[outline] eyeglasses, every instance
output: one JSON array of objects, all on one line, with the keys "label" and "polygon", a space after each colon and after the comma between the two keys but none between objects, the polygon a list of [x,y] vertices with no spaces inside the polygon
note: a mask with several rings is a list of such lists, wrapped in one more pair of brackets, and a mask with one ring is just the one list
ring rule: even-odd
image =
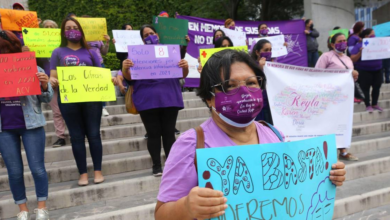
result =
[{"label": "eyeglasses", "polygon": [[264,79],[260,76],[252,76],[247,78],[247,79],[243,81],[239,81],[234,79],[225,80],[224,82],[211,86],[211,88],[216,88],[221,91],[222,91],[227,95],[233,95],[237,93],[240,87],[241,82],[245,82],[245,86],[247,87],[249,91],[254,92],[258,91],[261,87],[263,80]]}]

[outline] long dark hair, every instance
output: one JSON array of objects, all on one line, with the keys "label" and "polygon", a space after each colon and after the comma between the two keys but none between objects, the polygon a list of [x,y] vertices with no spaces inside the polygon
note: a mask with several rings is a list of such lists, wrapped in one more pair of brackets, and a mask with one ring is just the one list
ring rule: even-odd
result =
[{"label": "long dark hair", "polygon": [[22,48],[20,40],[17,38],[15,34],[10,31],[6,30],[2,30],[1,32],[0,30],[0,54],[14,53],[18,53],[22,52]]},{"label": "long dark hair", "polygon": [[229,37],[225,36],[224,36],[220,38],[216,41],[215,46],[215,48],[219,48],[222,47],[222,44],[224,40],[230,41],[229,42],[230,46],[232,47],[234,46],[233,43]]},{"label": "long dark hair", "polygon": [[368,28],[364,30],[360,33],[359,37],[363,39],[364,38],[372,32],[374,30],[372,28]]},{"label": "long dark hair", "polygon": [[150,28],[151,29],[157,34],[157,32],[155,28],[151,25],[147,24],[143,25],[140,29],[140,33],[141,39],[144,39],[143,34],[144,29],[146,28]]},{"label": "long dark hair", "polygon": [[220,30],[222,29],[218,29],[214,32],[213,37],[213,43],[215,46],[216,42],[215,36],[218,31],[222,32],[222,37],[226,36],[224,32],[225,31]]},{"label": "long dark hair", "polygon": [[262,39],[257,42],[253,48],[252,53],[251,51],[251,56],[253,60],[257,61],[258,59],[258,54],[257,56],[256,52],[261,50],[264,46],[264,45],[268,43],[272,45],[273,44],[269,43],[271,42],[265,39]]},{"label": "long dark hair", "polygon": [[133,26],[131,24],[127,23],[123,25],[122,26],[122,30],[126,30],[126,26],[130,26],[133,30]]},{"label": "long dark hair", "polygon": [[68,17],[64,19],[61,25],[61,42],[60,47],[66,47],[68,43],[68,41],[65,36],[65,29],[66,23],[67,21],[71,21],[75,22],[78,27],[78,28],[82,35],[82,39],[80,41],[82,47],[87,49],[91,49],[90,48],[85,39],[85,36],[82,28],[79,22],[75,19],[71,17]]}]

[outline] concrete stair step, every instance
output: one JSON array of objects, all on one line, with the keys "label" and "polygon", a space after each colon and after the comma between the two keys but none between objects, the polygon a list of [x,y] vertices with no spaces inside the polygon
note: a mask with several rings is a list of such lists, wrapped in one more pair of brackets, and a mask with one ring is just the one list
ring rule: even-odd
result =
[{"label": "concrete stair step", "polygon": [[[131,197],[145,193],[155,191],[158,189],[161,179],[152,176],[150,170],[141,170],[143,171],[132,172],[116,175],[105,176],[106,180],[103,184],[91,184],[85,187],[81,187],[77,186],[77,182],[73,181],[55,184],[51,184],[49,188],[49,198],[47,202],[50,210],[59,210],[66,208],[80,206],[88,204],[102,202],[108,200],[120,198]],[[0,219],[12,218],[15,217],[18,212],[18,206],[15,205],[11,195],[0,195]],[[34,188],[27,188],[27,196],[29,201],[28,205],[30,210],[36,209],[36,198]],[[148,198],[152,199],[152,195]],[[91,178],[89,182],[93,181]]]},{"label": "concrete stair step", "polygon": [[[127,114],[115,115],[111,115],[106,117],[102,117],[101,122],[101,127],[105,127],[119,125],[124,125],[131,124],[142,123],[141,117],[138,115],[134,115],[126,113]],[[178,120],[190,119],[197,118],[201,118],[210,117],[210,110],[206,107],[200,107],[198,108],[191,108],[180,110],[178,116]],[[48,132],[53,132],[55,131],[54,122],[52,121],[47,121],[45,126],[44,127],[45,131]]]},{"label": "concrete stair step", "polygon": [[374,134],[386,132],[390,131],[390,121],[386,121],[382,119],[378,119],[380,120],[375,120],[369,123],[358,123],[354,124],[352,132],[352,135],[353,137],[358,136]]},{"label": "concrete stair step", "polygon": [[378,207],[390,204],[390,189],[389,185],[390,179],[390,173],[385,173],[383,174],[375,175],[348,181],[341,187],[337,189],[336,201],[335,203],[334,218],[339,218],[353,214],[361,211]]},{"label": "concrete stair step", "polygon": [[[362,112],[366,111],[366,107],[364,103],[363,102],[359,104],[355,103],[354,106],[354,112]],[[390,100],[386,99],[387,100],[379,100],[378,103],[379,106],[384,109],[389,109],[390,107]]]},{"label": "concrete stair step", "polygon": [[383,206],[382,206],[370,209],[366,209],[360,212],[345,216],[341,218],[333,219],[336,220],[358,220],[356,219],[363,220],[386,220],[390,219],[390,205],[385,205]]},{"label": "concrete stair step", "polygon": [[351,148],[347,151],[353,154],[357,154],[362,153],[369,151],[374,151],[390,147],[390,132],[384,132],[382,133],[377,133],[369,135],[366,135],[356,136],[352,138],[352,141]]}]

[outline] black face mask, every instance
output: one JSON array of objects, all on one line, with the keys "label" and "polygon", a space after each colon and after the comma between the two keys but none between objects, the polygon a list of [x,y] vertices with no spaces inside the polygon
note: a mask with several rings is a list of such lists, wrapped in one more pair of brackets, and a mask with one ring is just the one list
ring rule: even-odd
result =
[{"label": "black face mask", "polygon": [[311,30],[313,30],[314,26],[314,24],[311,24],[310,27]]}]

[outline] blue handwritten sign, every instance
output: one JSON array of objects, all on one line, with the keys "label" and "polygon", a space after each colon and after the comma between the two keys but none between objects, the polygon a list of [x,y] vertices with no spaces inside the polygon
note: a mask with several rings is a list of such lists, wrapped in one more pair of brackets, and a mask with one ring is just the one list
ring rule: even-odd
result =
[{"label": "blue handwritten sign", "polygon": [[243,146],[201,149],[197,150],[197,158],[199,187],[206,187],[222,191],[227,199],[228,206],[224,215],[213,219],[217,220],[260,219],[270,219],[325,220],[332,219],[336,192],[336,188],[329,179],[331,165],[337,162],[335,134],[293,142]]},{"label": "blue handwritten sign", "polygon": [[390,22],[387,22],[385,23],[373,26],[373,28],[375,32],[376,37],[386,37],[390,36]]},{"label": "blue handwritten sign", "polygon": [[178,65],[181,59],[180,53],[180,49],[178,45],[136,45],[128,46],[128,57],[134,62],[134,66],[130,68],[131,76],[132,80],[154,79],[171,78],[182,78],[183,76],[182,69]]}]

